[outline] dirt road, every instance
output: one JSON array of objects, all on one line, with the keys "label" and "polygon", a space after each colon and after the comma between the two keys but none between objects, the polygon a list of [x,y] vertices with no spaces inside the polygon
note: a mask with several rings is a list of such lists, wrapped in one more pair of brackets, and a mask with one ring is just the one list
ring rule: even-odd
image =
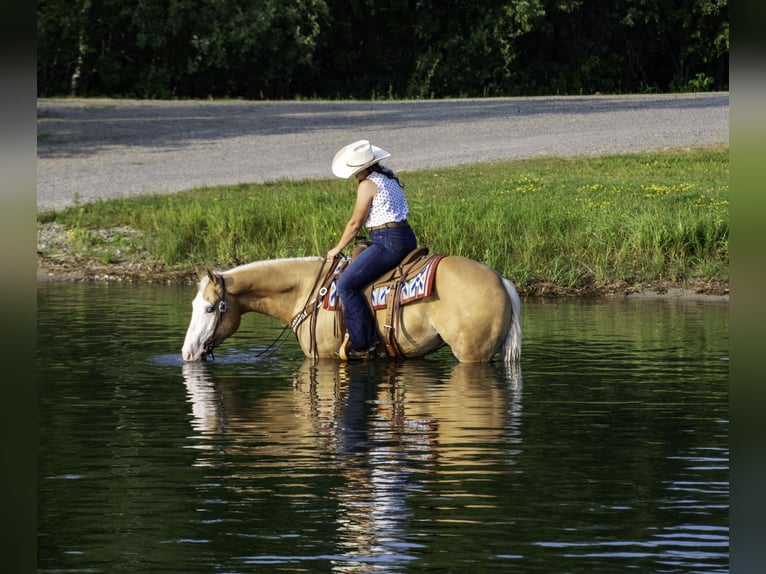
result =
[{"label": "dirt road", "polygon": [[43,211],[106,198],[152,193],[170,193],[194,187],[285,179],[331,178],[330,163],[336,149],[359,138],[367,138],[393,152],[386,164],[401,171],[487,161],[544,156],[589,155],[714,144],[729,142],[729,93],[634,96],[601,96],[374,102],[243,102],[91,100],[38,100],[37,208]]}]

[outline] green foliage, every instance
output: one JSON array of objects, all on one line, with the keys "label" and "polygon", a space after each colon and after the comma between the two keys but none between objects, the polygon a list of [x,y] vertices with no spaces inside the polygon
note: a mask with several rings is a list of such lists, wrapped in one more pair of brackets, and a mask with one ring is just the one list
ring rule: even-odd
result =
[{"label": "green foliage", "polygon": [[[488,264],[523,286],[534,281],[545,281],[568,287],[623,281],[636,285],[659,279],[681,280],[691,278],[729,280],[728,148],[707,148],[694,150],[650,153],[593,158],[539,159],[400,173],[406,187],[413,225],[420,243],[433,251],[467,256]],[[211,265],[224,268],[254,260],[323,254],[336,243],[352,209],[355,188],[352,181],[321,180],[218,187],[175,194],[98,202],[39,217],[41,221],[55,220],[69,228],[78,239],[85,237],[88,229],[123,227],[138,230],[146,245],[139,247],[170,268],[190,269]]]},{"label": "green foliage", "polygon": [[41,0],[38,4],[38,89],[43,95],[102,95],[153,98],[230,96],[258,97],[268,93],[272,97],[292,96],[292,78],[300,77],[311,64],[320,23],[328,14],[324,0],[213,0],[202,2],[191,0],[146,0],[137,3],[118,0]]},{"label": "green foliage", "polygon": [[729,21],[727,0],[680,0],[674,4],[657,0],[523,0],[417,0],[141,0],[40,0],[37,5],[38,96],[95,96],[155,98],[239,97],[251,99],[318,98],[437,98],[660,91],[716,90],[728,89]]}]

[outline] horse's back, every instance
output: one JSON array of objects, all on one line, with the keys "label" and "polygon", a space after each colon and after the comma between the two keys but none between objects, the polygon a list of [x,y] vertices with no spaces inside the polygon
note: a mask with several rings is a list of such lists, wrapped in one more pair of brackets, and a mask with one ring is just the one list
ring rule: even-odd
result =
[{"label": "horse's back", "polygon": [[436,281],[436,288],[441,297],[473,302],[480,310],[485,307],[480,301],[486,301],[491,304],[507,298],[507,292],[501,275],[493,269],[475,260],[459,256],[449,256],[442,260],[437,270]]}]

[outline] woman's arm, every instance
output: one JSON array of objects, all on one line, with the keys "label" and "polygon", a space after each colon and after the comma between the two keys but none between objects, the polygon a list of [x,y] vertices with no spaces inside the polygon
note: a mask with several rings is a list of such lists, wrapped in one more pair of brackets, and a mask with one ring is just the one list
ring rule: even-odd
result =
[{"label": "woman's arm", "polygon": [[371,181],[366,179],[359,183],[357,190],[357,195],[355,205],[351,217],[348,221],[342,234],[336,246],[328,251],[327,255],[327,259],[331,259],[338,255],[355,237],[366,220],[373,199],[377,191],[375,184]]}]

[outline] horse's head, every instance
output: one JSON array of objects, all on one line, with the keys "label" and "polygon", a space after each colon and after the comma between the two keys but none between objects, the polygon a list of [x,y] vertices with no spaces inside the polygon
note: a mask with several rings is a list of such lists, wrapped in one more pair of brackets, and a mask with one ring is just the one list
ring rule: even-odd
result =
[{"label": "horse's head", "polygon": [[208,270],[206,275],[201,278],[196,296],[192,303],[192,317],[187,331],[182,349],[182,357],[184,361],[194,361],[205,360],[220,343],[234,333],[239,327],[241,316],[241,312],[236,302],[227,290],[225,278],[221,275]]}]

